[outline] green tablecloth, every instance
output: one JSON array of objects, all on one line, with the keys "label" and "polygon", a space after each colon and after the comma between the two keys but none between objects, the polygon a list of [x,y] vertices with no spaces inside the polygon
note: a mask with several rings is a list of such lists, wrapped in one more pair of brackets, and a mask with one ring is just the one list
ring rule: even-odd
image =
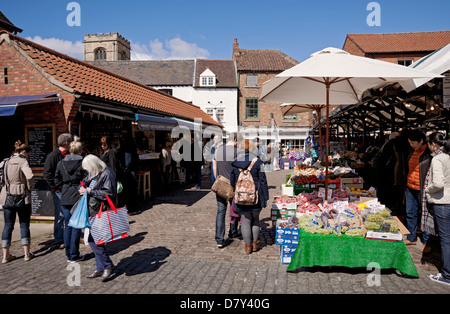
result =
[{"label": "green tablecloth", "polygon": [[419,277],[418,273],[413,262],[409,252],[403,242],[398,242],[368,239],[361,237],[352,237],[344,235],[340,237],[333,235],[328,236],[308,233],[300,228],[299,242],[295,252],[286,271],[292,271],[302,267],[325,266],[363,267],[366,268],[370,262],[374,262],[378,263],[381,269],[389,269],[393,268],[413,277]]}]

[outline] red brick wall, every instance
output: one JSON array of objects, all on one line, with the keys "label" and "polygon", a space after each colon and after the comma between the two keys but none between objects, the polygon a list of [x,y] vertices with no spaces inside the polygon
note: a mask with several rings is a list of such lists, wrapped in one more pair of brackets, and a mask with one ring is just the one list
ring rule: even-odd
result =
[{"label": "red brick wall", "polygon": [[279,73],[257,73],[258,77],[258,83],[259,87],[246,87],[247,74],[257,74],[255,73],[239,72],[239,89],[240,93],[239,98],[239,123],[242,123],[242,127],[257,126],[265,126],[270,129],[271,125],[271,113],[273,113],[276,124],[280,127],[312,127],[312,113],[304,113],[298,115],[298,121],[294,122],[284,122],[282,118],[282,113],[280,108],[280,104],[263,102],[259,101],[259,120],[245,120],[245,108],[246,98],[259,98],[261,94],[262,85]]},{"label": "red brick wall", "polygon": [[[36,104],[19,107],[16,112],[19,114],[23,113],[25,124],[50,123],[56,123],[56,130],[57,136],[68,131],[68,121],[74,118],[78,108],[73,106],[74,98],[72,94],[52,84],[34,68],[30,62],[5,41],[0,46],[0,96],[7,96],[35,95],[44,94],[60,94],[62,99],[61,104],[57,102],[41,104]],[[7,75],[3,72],[6,67]],[[5,84],[5,78],[7,78],[7,84]]]}]

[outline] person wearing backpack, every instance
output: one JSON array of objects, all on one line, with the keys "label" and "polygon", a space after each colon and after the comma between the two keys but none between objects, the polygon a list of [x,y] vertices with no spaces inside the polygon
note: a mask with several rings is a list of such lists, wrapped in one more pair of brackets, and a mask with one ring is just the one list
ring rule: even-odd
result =
[{"label": "person wearing backpack", "polygon": [[235,190],[235,195],[234,199],[237,212],[241,215],[241,231],[245,244],[245,251],[248,255],[253,251],[255,252],[259,250],[259,238],[260,228],[259,215],[262,208],[267,206],[269,195],[266,176],[264,171],[261,171],[263,167],[263,163],[253,152],[253,143],[249,140],[242,141],[241,149],[238,153],[236,160],[232,162],[230,170],[230,183]]}]

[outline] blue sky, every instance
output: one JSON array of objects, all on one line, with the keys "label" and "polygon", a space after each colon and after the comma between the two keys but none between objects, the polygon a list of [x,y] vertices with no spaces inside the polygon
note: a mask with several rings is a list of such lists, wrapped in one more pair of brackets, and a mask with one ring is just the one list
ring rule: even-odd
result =
[{"label": "blue sky", "polygon": [[64,53],[77,57],[82,58],[84,34],[113,32],[117,32],[132,42],[133,59],[198,58],[231,59],[233,39],[237,38],[241,48],[252,49],[279,49],[300,62],[307,59],[311,53],[329,46],[342,48],[347,33],[382,33],[450,30],[450,0],[444,0],[382,0],[376,1],[380,6],[380,26],[369,26],[366,19],[371,12],[366,9],[371,0],[323,0],[319,1],[289,0],[129,0],[78,0],[81,10],[80,18],[81,26],[69,26],[66,21],[67,17],[71,12],[66,9],[71,0],[17,0],[3,2],[0,6],[0,10],[17,26],[24,30],[19,36],[31,39]]}]

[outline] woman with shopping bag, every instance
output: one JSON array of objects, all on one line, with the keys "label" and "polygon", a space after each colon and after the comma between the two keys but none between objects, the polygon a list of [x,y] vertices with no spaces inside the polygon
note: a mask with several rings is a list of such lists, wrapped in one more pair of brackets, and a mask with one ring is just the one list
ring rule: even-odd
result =
[{"label": "woman with shopping bag", "polygon": [[[82,185],[79,190],[79,194],[83,195],[86,191],[88,199],[93,198],[102,204],[100,207],[103,211],[105,206],[109,206],[108,198],[115,201],[117,193],[117,184],[115,175],[110,168],[108,168],[104,162],[94,155],[87,155],[82,162],[82,166],[88,173],[84,180]],[[91,234],[100,230],[95,230],[95,228],[101,228],[101,226],[91,226],[90,234],[89,233],[88,242],[95,255],[96,263],[96,270],[91,274],[86,277],[93,278],[100,277],[103,282],[107,280],[111,275],[115,268],[106,250],[105,244],[96,244]],[[95,210],[90,212],[91,217],[99,213]],[[89,187],[92,180],[96,180],[96,181],[92,188]],[[92,204],[90,199],[88,203]]]}]

